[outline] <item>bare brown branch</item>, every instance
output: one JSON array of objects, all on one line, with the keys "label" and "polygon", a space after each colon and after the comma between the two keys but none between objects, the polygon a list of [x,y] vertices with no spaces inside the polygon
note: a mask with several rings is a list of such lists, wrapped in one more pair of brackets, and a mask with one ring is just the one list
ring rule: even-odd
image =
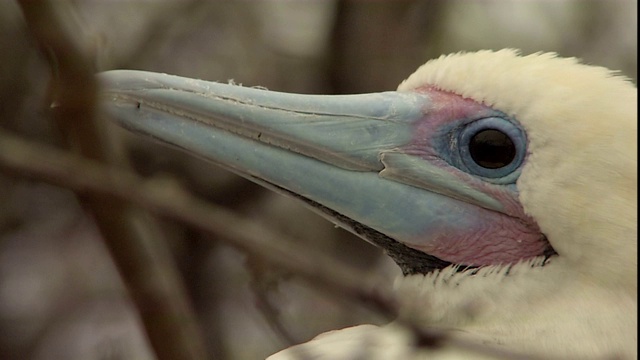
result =
[{"label": "bare brown branch", "polygon": [[[151,344],[158,359],[205,359],[204,345],[192,309],[186,298],[184,288],[172,259],[166,248],[158,230],[123,198],[116,198],[97,193],[87,193],[80,197],[84,206],[94,214],[96,222],[140,314]],[[65,136],[68,146],[89,158],[108,163],[111,155],[101,135],[95,117],[97,98],[97,84],[91,66],[80,49],[71,39],[53,1],[19,0],[29,29],[42,50],[48,57],[52,75],[53,101],[56,105],[53,119]]]}]

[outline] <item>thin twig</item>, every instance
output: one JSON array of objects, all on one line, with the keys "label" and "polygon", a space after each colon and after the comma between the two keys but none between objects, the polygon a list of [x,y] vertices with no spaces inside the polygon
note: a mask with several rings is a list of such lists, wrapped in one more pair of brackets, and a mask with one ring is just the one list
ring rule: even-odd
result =
[{"label": "thin twig", "polygon": [[[93,213],[98,227],[139,313],[151,344],[158,359],[185,359],[198,360],[206,357],[203,339],[176,268],[158,229],[124,198],[117,198],[98,193],[87,193],[79,197],[83,205]],[[95,119],[98,86],[89,62],[66,31],[68,25],[62,21],[53,0],[18,0],[30,31],[48,59],[53,76],[51,81],[52,95],[56,108],[52,113],[54,121],[65,136],[67,146],[94,160],[107,163],[113,157],[104,142]]]}]

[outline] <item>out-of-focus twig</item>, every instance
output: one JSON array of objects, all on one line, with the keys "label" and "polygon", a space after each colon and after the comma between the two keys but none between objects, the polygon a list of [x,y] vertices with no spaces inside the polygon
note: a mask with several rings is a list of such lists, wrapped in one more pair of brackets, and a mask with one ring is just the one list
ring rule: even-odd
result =
[{"label": "out-of-focus twig", "polygon": [[[176,182],[160,179],[144,179],[133,173],[119,168],[110,167],[43,145],[26,141],[0,130],[0,170],[48,182],[52,184],[69,188],[79,193],[87,194],[92,193],[129,201],[155,213],[181,221],[198,229],[218,235],[225,242],[262,260],[287,270],[330,292],[369,307],[388,319],[394,319],[397,313],[397,308],[392,296],[381,289],[375,289],[366,274],[321,253],[309,254],[307,249],[283,235],[276,233],[270,229],[206,202],[184,191]],[[538,360],[542,358],[512,352],[450,336],[443,332],[422,327],[410,319],[398,319],[398,323],[407,327],[414,335],[418,346],[437,347],[445,344],[503,359]]]},{"label": "out-of-focus twig", "polygon": [[[123,198],[117,198],[98,193],[85,193],[80,198],[82,204],[93,213],[99,229],[139,312],[149,339],[158,359],[204,359],[206,355],[202,338],[178,273],[159,231]],[[95,119],[98,86],[88,61],[68,34],[68,29],[57,12],[55,1],[39,0],[18,0],[30,31],[49,61],[53,76],[51,82],[52,100],[57,105],[52,113],[53,119],[63,134],[68,146],[88,158],[102,162],[109,162],[111,155],[104,142]]]}]

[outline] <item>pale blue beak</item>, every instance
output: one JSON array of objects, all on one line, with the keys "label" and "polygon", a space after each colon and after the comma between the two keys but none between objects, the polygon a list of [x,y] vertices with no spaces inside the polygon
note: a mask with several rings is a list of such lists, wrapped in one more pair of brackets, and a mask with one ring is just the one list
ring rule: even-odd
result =
[{"label": "pale blue beak", "polygon": [[[397,168],[387,178],[379,174],[389,166],[383,162],[385,154],[399,155],[400,149],[413,142],[414,130],[432,104],[428,94],[389,92],[362,95],[330,96],[289,94],[139,71],[109,71],[98,76],[104,87],[104,110],[125,128],[155,138],[213,162],[251,180],[304,201],[339,225],[386,249],[403,268],[406,273],[425,272],[448,265],[448,261],[441,260],[414,249],[417,242],[428,241],[431,236],[471,231],[483,225],[485,212],[500,211],[501,204],[492,197],[469,188],[439,166],[420,160],[418,175],[403,175]],[[409,155],[404,155],[393,163],[405,164],[418,162]]]}]

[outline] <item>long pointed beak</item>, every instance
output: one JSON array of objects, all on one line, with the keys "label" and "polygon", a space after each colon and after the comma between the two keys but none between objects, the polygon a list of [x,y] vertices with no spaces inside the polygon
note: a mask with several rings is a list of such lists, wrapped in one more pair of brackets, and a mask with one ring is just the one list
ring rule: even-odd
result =
[{"label": "long pointed beak", "polygon": [[[326,162],[344,169],[364,171],[383,170],[379,157],[380,150],[394,147],[410,140],[412,122],[419,118],[421,109],[427,98],[421,95],[390,92],[360,95],[333,96],[301,95],[266,91],[262,89],[202,81],[148,72],[119,70],[100,74],[105,81],[107,96],[111,96],[115,106],[110,109],[123,124],[150,135],[156,135],[162,119],[173,119],[167,129],[173,132],[183,125],[197,123],[206,126],[211,135],[223,131],[251,140],[287,150]],[[210,149],[206,144],[197,145],[190,142],[188,149],[217,162],[220,154],[210,157],[208,151],[200,151],[198,146],[206,146],[201,150]],[[236,170],[243,172],[249,170],[245,165]],[[227,166],[234,167],[232,163],[224,161]]]},{"label": "long pointed beak", "polygon": [[421,95],[392,92],[358,95],[332,96],[287,94],[232,85],[202,81],[149,72],[118,70],[100,74],[108,101],[107,112],[125,127],[184,149],[193,154],[208,159],[241,175],[272,184],[328,207],[346,216],[360,218],[357,213],[367,214],[374,210],[372,193],[389,193],[388,186],[398,186],[406,191],[406,185],[390,185],[391,181],[382,180],[377,173],[385,168],[380,159],[381,151],[402,146],[411,140],[412,123],[421,117],[423,107],[429,98]]},{"label": "long pointed beak", "polygon": [[422,186],[385,177],[385,157],[411,142],[416,125],[424,116],[432,101],[427,94],[388,92],[371,94],[338,96],[299,95],[196,80],[161,74],[136,71],[111,71],[98,75],[104,87],[105,110],[124,127],[160,140],[212,161],[243,176],[304,200],[333,221],[371,242],[387,247],[379,238],[392,239],[413,248],[428,249],[430,239],[449,237],[463,229],[474,231],[483,227],[483,208],[442,194],[456,193],[486,207],[498,206],[482,199],[483,193],[470,194],[469,186],[452,186],[447,174],[434,166],[422,164],[420,184],[431,182],[436,187],[449,187],[447,191],[428,191]]}]

